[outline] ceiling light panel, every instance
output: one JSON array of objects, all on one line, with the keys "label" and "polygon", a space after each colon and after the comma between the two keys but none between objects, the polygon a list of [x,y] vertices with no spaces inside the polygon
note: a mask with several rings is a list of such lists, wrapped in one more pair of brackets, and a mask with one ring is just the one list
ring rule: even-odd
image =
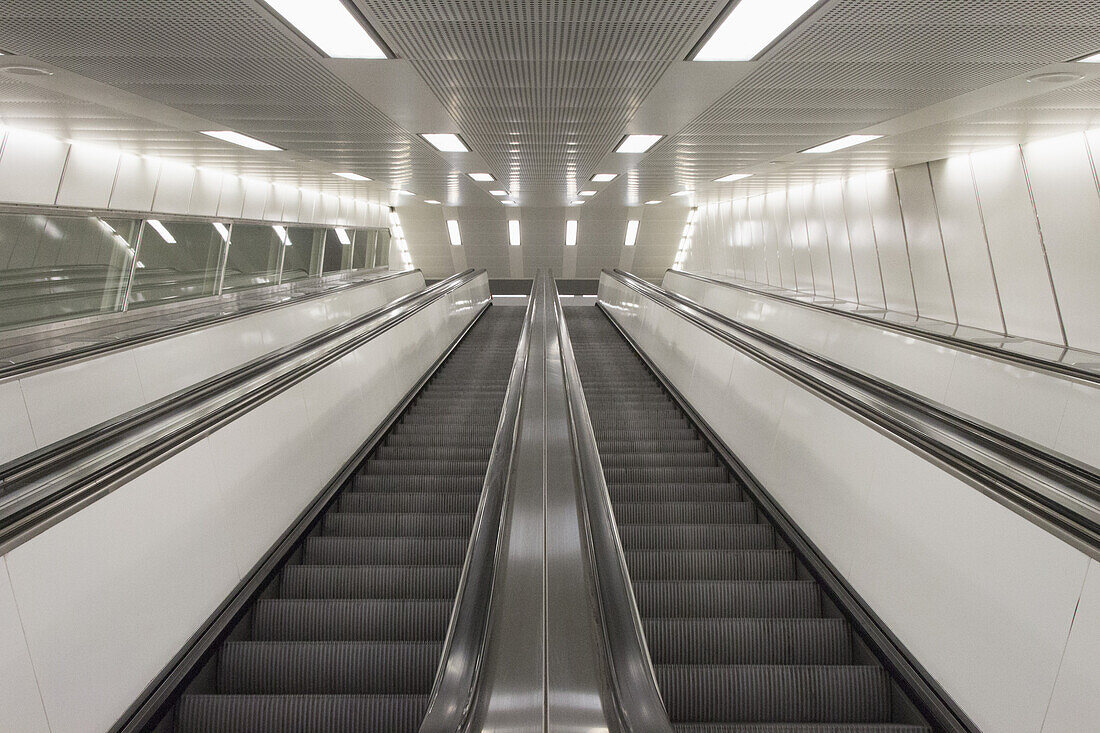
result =
[{"label": "ceiling light panel", "polygon": [[462,246],[459,224],[457,220],[447,220],[447,227],[449,239],[452,246]]},{"label": "ceiling light panel", "polygon": [[469,176],[474,180],[480,182],[491,182],[495,180],[492,174],[480,172],[475,173],[470,173]]},{"label": "ceiling light panel", "polygon": [[579,196],[585,197],[589,197],[597,195],[597,191],[592,190],[579,191]]},{"label": "ceiling light panel", "polygon": [[337,172],[332,175],[334,175],[348,180],[357,181],[371,181],[372,179],[353,172]]},{"label": "ceiling light panel", "polygon": [[600,173],[593,176],[591,180],[598,183],[605,182],[609,182],[614,180],[617,176],[617,174],[611,173]]},{"label": "ceiling light panel", "polygon": [[624,246],[628,247],[632,247],[636,244],[639,225],[639,220],[630,220],[627,224],[626,236],[625,237]]},{"label": "ceiling light panel", "polygon": [[801,152],[809,154],[824,154],[856,146],[883,137],[880,135],[863,135],[858,134],[846,136],[802,151]]},{"label": "ceiling light panel", "polygon": [[438,150],[442,152],[469,152],[469,149],[463,141],[456,134],[450,133],[423,133],[421,136],[430,144]]},{"label": "ceiling light panel", "polygon": [[1079,62],[1086,63],[1100,63],[1100,52],[1097,53],[1080,59],[1079,58]]},{"label": "ceiling light panel", "polygon": [[734,173],[736,174],[731,174],[715,179],[715,182],[731,182],[748,178],[753,175],[749,173]]},{"label": "ceiling light panel", "polygon": [[624,154],[638,154],[647,152],[662,139],[663,135],[651,134],[634,134],[625,136],[614,152]]},{"label": "ceiling light panel", "polygon": [[283,149],[274,145],[231,130],[216,130],[214,131],[202,131],[202,134],[253,150],[262,151],[279,151]]},{"label": "ceiling light panel", "polygon": [[753,59],[816,4],[819,0],[739,0],[694,57],[695,61],[748,61]]},{"label": "ceiling light panel", "polygon": [[380,59],[388,56],[367,31],[359,18],[352,14],[342,0],[263,0],[278,14],[329,57],[336,58]]}]

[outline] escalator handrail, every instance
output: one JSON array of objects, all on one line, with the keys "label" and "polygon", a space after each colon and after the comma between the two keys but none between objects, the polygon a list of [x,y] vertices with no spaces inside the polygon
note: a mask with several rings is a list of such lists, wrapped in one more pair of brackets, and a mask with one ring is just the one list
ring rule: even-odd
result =
[{"label": "escalator handrail", "polygon": [[468,729],[477,700],[488,643],[495,570],[503,546],[504,513],[508,481],[519,432],[523,388],[531,358],[530,351],[531,335],[535,314],[537,279],[533,282],[480,497],[473,531],[467,551],[437,673],[419,733],[452,733]]},{"label": "escalator handrail", "polygon": [[641,616],[637,607],[592,424],[560,299],[555,283],[553,293],[573,448],[579,472],[583,524],[587,537],[606,658],[619,723],[623,731],[654,733],[672,733],[672,728],[661,695],[646,642]]},{"label": "escalator handrail", "polygon": [[[83,347],[14,363],[0,364],[0,381],[17,379],[42,370],[54,368],[162,340],[259,313],[298,304],[354,288],[375,284],[411,274],[419,270],[382,272],[378,275],[352,281],[339,281],[318,291],[276,301],[243,307],[235,312],[196,318],[192,321],[114,340],[96,342]],[[324,281],[322,277],[315,280],[287,282],[289,290],[318,281]],[[92,313],[72,314],[74,318],[102,315],[118,315],[117,312],[107,313]],[[236,297],[246,296],[248,288],[230,291],[224,294]],[[199,306],[198,298],[188,298],[189,305]],[[41,302],[49,302],[57,299],[46,297]],[[220,299],[225,296],[206,296],[213,299]],[[57,319],[45,323],[56,324]],[[266,286],[274,289],[283,286]]]},{"label": "escalator handrail", "polygon": [[886,433],[908,448],[929,457],[987,495],[1094,558],[1100,558],[1100,477],[1095,468],[1048,450],[876,378],[841,365],[716,312],[689,299],[617,269],[604,274],[658,304],[780,374]]},{"label": "escalator handrail", "polygon": [[1047,372],[1095,386],[1100,386],[1100,373],[1080,368],[1074,365],[1050,360],[1023,353],[1015,352],[963,338],[942,334],[915,326],[873,317],[863,313],[837,309],[816,303],[806,301],[780,293],[767,291],[746,285],[669,267],[668,272],[702,282],[736,290],[833,315],[855,320],[923,340],[945,345],[953,349],[971,352],[979,355],[1017,364],[1032,370]]},{"label": "escalator handrail", "polygon": [[225,424],[264,403],[462,287],[485,275],[485,271],[468,269],[418,292],[408,294],[355,318],[191,386],[0,466],[0,555],[151,468]]}]

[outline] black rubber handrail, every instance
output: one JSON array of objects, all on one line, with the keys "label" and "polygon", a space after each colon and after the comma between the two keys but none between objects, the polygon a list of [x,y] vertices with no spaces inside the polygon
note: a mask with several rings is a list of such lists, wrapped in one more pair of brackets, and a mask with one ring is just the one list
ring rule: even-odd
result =
[{"label": "black rubber handrail", "polygon": [[273,352],[8,463],[0,466],[0,555],[156,465],[220,427],[283,392],[485,273],[470,269],[294,344]]},{"label": "black rubber handrail", "polygon": [[[758,289],[748,286],[695,273],[669,268],[667,272],[692,279],[736,290],[833,315],[840,316],[904,334],[913,337],[949,346],[954,349],[965,351],[1020,365],[1032,370],[1049,372],[1100,387],[1100,373],[1072,365],[988,345],[955,336],[941,334],[914,326],[872,317],[862,313],[842,310],[802,300],[782,294]],[[1066,347],[1053,346],[1068,351]]]},{"label": "black rubber handrail", "polygon": [[987,495],[1093,557],[1100,558],[1100,477],[1095,468],[1032,444],[883,381],[843,366],[725,316],[618,269],[603,273],[807,389],[863,419],[910,448],[933,459]]},{"label": "black rubber handrail", "polygon": [[560,299],[555,284],[553,293],[573,449],[580,475],[580,489],[584,529],[588,539],[589,565],[592,571],[608,670],[620,729],[637,733],[672,733],[672,727],[662,700],[646,642],[641,617],[636,604],[594,432]]},{"label": "black rubber handrail", "polygon": [[530,362],[531,333],[535,312],[536,279],[533,283],[479,502],[472,535],[465,559],[437,673],[420,733],[452,733],[469,730],[478,696],[489,639],[490,613],[496,567],[502,548],[503,515],[509,475],[518,437],[523,388]]},{"label": "black rubber handrail", "polygon": [[[416,269],[383,273],[377,276],[351,282],[341,282],[318,291],[279,301],[248,306],[233,313],[197,318],[193,321],[119,339],[95,343],[76,349],[9,364],[0,364],[0,380],[18,378],[42,369],[59,367],[66,364],[118,351],[177,336],[195,330],[212,326],[261,312],[294,305],[331,294],[335,292],[382,282],[416,272]],[[247,295],[246,288],[224,294],[240,297]],[[78,317],[115,314],[86,313],[72,315]],[[294,281],[293,286],[305,285],[306,281]],[[193,304],[198,306],[197,299],[192,298]],[[224,296],[209,296],[217,299]]]}]

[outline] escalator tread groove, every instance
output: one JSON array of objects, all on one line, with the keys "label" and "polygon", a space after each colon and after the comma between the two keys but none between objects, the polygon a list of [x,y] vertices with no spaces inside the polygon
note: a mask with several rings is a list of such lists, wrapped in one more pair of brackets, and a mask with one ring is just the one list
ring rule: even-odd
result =
[{"label": "escalator tread groove", "polygon": [[178,731],[417,731],[421,723],[440,658],[523,319],[523,308],[491,308],[474,326],[336,498],[263,598],[254,602],[244,623],[218,651],[211,676],[182,696],[172,719]]},{"label": "escalator tread groove", "polygon": [[896,711],[889,675],[878,665],[860,663],[848,621],[827,616],[819,585],[800,576],[797,561],[703,437],[604,314],[594,307],[569,307],[565,313],[633,588],[659,687],[675,731],[697,733],[818,733],[846,731],[870,733],[915,733],[929,728],[900,720],[908,713]]}]

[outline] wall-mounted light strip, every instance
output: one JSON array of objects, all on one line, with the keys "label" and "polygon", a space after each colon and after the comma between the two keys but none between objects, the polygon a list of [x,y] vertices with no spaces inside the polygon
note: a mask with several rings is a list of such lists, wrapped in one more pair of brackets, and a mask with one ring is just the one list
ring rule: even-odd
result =
[{"label": "wall-mounted light strip", "polygon": [[201,134],[253,150],[262,151],[280,151],[284,149],[271,144],[231,130],[222,130],[220,131],[201,131]]},{"label": "wall-mounted light strip", "polygon": [[333,175],[349,180],[356,181],[371,181],[371,178],[352,172],[335,172]]},{"label": "wall-mounted light strip", "polygon": [[146,221],[162,238],[167,244],[175,244],[178,242],[160,220],[150,219]]},{"label": "wall-mounted light strip", "polygon": [[520,222],[517,220],[509,220],[508,224],[509,238],[510,246],[517,247],[521,245],[520,228]]},{"label": "wall-mounted light strip", "polygon": [[461,238],[458,220],[447,220],[447,228],[451,246],[461,246]]},{"label": "wall-mounted light strip", "polygon": [[441,205],[441,202],[437,200],[431,199],[426,199],[424,202],[431,205]]},{"label": "wall-mounted light strip", "polygon": [[335,58],[387,59],[387,54],[364,26],[360,18],[356,17],[341,0],[264,0],[270,7],[326,55]]},{"label": "wall-mounted light strip", "polygon": [[578,220],[568,220],[566,224],[566,228],[565,245],[568,247],[576,246],[577,242],[578,226]]},{"label": "wall-mounted light strip", "polygon": [[469,152],[469,148],[465,144],[458,135],[451,133],[422,133],[421,137],[438,150],[442,152]]},{"label": "wall-mounted light strip", "polygon": [[752,173],[735,173],[715,179],[715,182],[731,182],[744,179],[752,176]]},{"label": "wall-mounted light strip", "polygon": [[1077,61],[1083,63],[1100,63],[1100,52],[1093,54],[1077,60]]},{"label": "wall-mounted light strip", "polygon": [[697,61],[750,61],[780,36],[816,4],[819,0],[739,0],[702,44],[691,59]]},{"label": "wall-mounted light strip", "polygon": [[869,141],[881,138],[881,135],[858,135],[849,135],[823,144],[806,150],[800,151],[805,154],[824,154],[851,147],[856,146]]},{"label": "wall-mounted light strip", "polygon": [[631,154],[637,154],[646,152],[662,139],[663,135],[655,134],[632,134],[624,137],[615,151],[616,153]]},{"label": "wall-mounted light strip", "polygon": [[629,220],[627,224],[626,235],[624,243],[624,246],[629,247],[633,247],[636,243],[639,225],[639,220]]}]

